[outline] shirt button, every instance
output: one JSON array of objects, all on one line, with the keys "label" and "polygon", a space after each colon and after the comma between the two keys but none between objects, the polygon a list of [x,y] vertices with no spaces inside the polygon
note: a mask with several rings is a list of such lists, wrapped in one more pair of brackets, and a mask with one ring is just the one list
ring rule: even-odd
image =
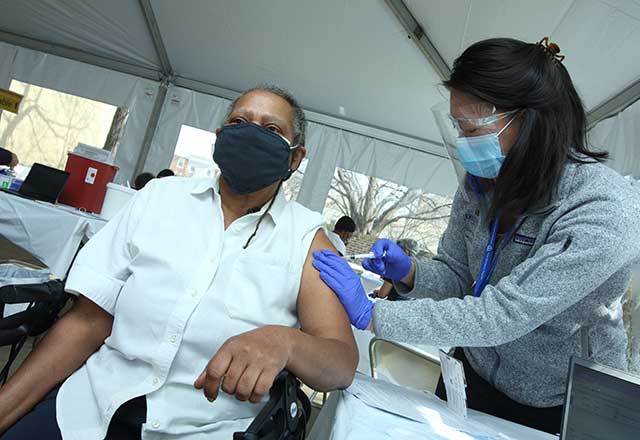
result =
[{"label": "shirt button", "polygon": [[157,377],[153,379],[153,385],[158,385],[160,382],[159,377],[158,379]]},{"label": "shirt button", "polygon": [[171,335],[173,336],[170,336],[169,340],[171,343],[175,343],[177,340],[177,339],[176,335]]},{"label": "shirt button", "polygon": [[154,421],[152,424],[152,426],[154,429],[158,429],[160,427],[160,423],[158,421]]}]

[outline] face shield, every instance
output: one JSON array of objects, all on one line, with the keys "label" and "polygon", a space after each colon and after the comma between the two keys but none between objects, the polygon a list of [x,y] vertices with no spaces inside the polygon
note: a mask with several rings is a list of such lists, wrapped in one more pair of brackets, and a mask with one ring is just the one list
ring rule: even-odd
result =
[{"label": "face shield", "polygon": [[[475,165],[484,161],[492,165],[494,173],[499,161],[497,157],[482,158],[485,151],[473,151],[477,148],[486,148],[488,137],[493,148],[492,155],[497,156],[501,155],[498,137],[516,117],[518,110],[499,112],[492,104],[481,102],[467,102],[462,105],[451,105],[450,100],[450,92],[445,88],[440,88],[441,93],[447,100],[432,107],[432,111],[449,156],[454,166],[459,182],[463,183],[467,171],[461,163],[466,163],[468,168],[470,152],[479,154]],[[492,174],[484,175],[480,173],[473,173],[482,177],[496,177]],[[460,151],[461,146],[465,147],[467,151]],[[461,157],[461,153],[465,153],[465,157]]]},{"label": "face shield", "polygon": [[456,141],[458,135],[457,131],[452,124],[449,118],[449,102],[445,101],[433,106],[431,110],[435,117],[436,122],[441,136],[457,177],[460,184],[464,184],[464,181],[466,173],[460,162],[457,150]]}]

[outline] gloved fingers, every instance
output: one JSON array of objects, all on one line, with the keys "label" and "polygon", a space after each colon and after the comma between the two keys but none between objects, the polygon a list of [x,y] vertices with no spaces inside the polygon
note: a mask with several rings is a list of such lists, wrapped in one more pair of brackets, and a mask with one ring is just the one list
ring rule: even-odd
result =
[{"label": "gloved fingers", "polygon": [[[314,252],[314,264],[316,261],[322,263],[326,267],[331,268],[334,272],[339,273],[343,276],[347,277],[354,273],[348,263],[342,258],[335,254],[329,252],[329,254],[321,254],[316,256]],[[318,268],[315,264],[313,265]]]},{"label": "gloved fingers", "polygon": [[335,262],[343,259],[335,254],[329,251],[314,251],[312,255],[313,255],[315,261],[320,261],[328,265],[335,266]]},{"label": "gloved fingers", "polygon": [[319,275],[322,280],[327,286],[331,288],[338,297],[341,298],[341,294],[342,292],[341,288],[343,284],[337,281],[332,275],[324,271],[320,271]]},{"label": "gloved fingers", "polygon": [[386,239],[378,239],[372,246],[370,250],[375,256],[376,259],[381,259],[390,246],[390,240]]},{"label": "gloved fingers", "polygon": [[313,254],[314,258],[330,258],[333,256],[340,257],[335,253],[327,249],[323,249],[325,250],[318,250],[313,252]]},{"label": "gloved fingers", "polygon": [[336,279],[341,278],[344,276],[339,269],[334,266],[329,262],[321,260],[314,260],[313,265],[320,273],[327,273]]},{"label": "gloved fingers", "polygon": [[367,270],[375,273],[379,275],[384,275],[385,271],[385,265],[382,259],[365,259],[361,265]]}]

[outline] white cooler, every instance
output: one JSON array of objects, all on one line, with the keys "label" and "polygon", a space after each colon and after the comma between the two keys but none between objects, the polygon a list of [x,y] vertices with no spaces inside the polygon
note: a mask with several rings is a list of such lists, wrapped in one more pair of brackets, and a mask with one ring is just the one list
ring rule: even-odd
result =
[{"label": "white cooler", "polygon": [[112,183],[107,183],[107,190],[100,216],[107,220],[109,220],[115,216],[127,203],[132,196],[136,193],[135,189]]}]

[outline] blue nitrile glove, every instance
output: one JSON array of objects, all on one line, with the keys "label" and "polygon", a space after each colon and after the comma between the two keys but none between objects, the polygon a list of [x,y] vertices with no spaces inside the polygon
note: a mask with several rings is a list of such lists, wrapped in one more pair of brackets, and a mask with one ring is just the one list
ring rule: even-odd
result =
[{"label": "blue nitrile glove", "polygon": [[369,259],[365,259],[362,264],[365,269],[375,273],[396,282],[400,281],[408,275],[411,269],[412,261],[396,243],[387,239],[380,239],[375,242],[371,248],[371,252],[375,255],[375,258]]},{"label": "blue nitrile glove", "polygon": [[345,260],[329,250],[313,251],[314,260],[313,265],[320,273],[321,279],[335,292],[342,304],[352,324],[358,329],[363,330],[367,328],[372,318],[373,307],[373,303],[368,299],[359,277],[353,270]]}]

